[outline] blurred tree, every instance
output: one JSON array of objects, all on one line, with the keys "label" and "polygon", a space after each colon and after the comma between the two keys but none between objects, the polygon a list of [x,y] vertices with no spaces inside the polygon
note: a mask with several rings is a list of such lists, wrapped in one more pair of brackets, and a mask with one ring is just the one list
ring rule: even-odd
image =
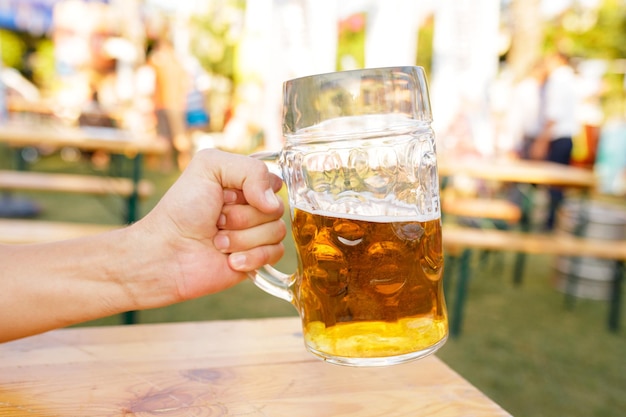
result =
[{"label": "blurred tree", "polygon": [[233,80],[235,73],[235,52],[243,31],[244,15],[246,0],[215,0],[206,2],[204,11],[194,15],[190,22],[190,48],[193,55],[197,58],[204,69],[213,74],[220,75]]},{"label": "blurred tree", "polygon": [[606,86],[603,97],[604,108],[607,114],[619,114],[624,115],[626,104],[624,74],[625,70],[623,62],[626,58],[626,5],[624,0],[603,0],[597,9],[584,8],[577,2],[570,8],[556,18],[546,26],[545,51],[557,49],[577,59],[599,59],[607,62],[607,72],[605,78]]},{"label": "blurred tree", "polygon": [[30,34],[23,32],[18,32],[0,29],[0,44],[2,61],[5,66],[14,68],[21,72],[24,76],[42,90],[46,90],[52,87],[55,77],[54,46],[50,38],[46,37],[36,37]]},{"label": "blurred tree", "polygon": [[626,6],[624,0],[603,0],[598,9],[583,8],[577,2],[547,25],[546,30],[546,41],[545,45],[548,50],[559,49],[571,56],[583,58],[612,59],[626,58]]},{"label": "blurred tree", "polygon": [[19,69],[22,64],[22,57],[26,50],[26,44],[17,33],[8,30],[0,29],[0,40],[1,56],[3,65]]},{"label": "blurred tree", "polygon": [[418,37],[416,59],[416,65],[423,67],[427,77],[429,80],[431,76],[432,66],[433,45],[434,27],[434,15],[429,15],[420,26],[418,33]]},{"label": "blurred tree", "polygon": [[337,59],[337,71],[356,69],[365,67],[365,46],[367,14],[364,12],[353,14],[338,22],[339,27],[338,32]]},{"label": "blurred tree", "polygon": [[57,78],[56,75],[54,49],[54,45],[51,39],[47,38],[43,38],[36,43],[34,54],[31,55],[32,77],[35,84],[45,91],[51,90]]}]

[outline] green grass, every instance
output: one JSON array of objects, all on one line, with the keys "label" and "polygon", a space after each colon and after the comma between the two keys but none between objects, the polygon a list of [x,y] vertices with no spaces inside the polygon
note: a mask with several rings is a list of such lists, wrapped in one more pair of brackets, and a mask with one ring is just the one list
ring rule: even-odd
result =
[{"label": "green grass", "polygon": [[[608,306],[606,302],[578,299],[571,308],[565,308],[564,295],[555,290],[551,282],[551,258],[546,256],[529,256],[523,284],[518,287],[512,285],[513,254],[507,253],[502,256],[502,269],[492,263],[497,258],[491,258],[488,265],[479,265],[479,257],[474,258],[476,272],[472,278],[462,334],[459,338],[449,340],[437,355],[455,370],[515,416],[552,417],[610,417],[623,415],[626,409],[626,339],[624,313],[621,318],[623,326],[618,333],[609,333],[606,323]],[[139,322],[185,321],[296,315],[295,309],[286,302],[265,294],[249,281],[218,294],[164,308],[139,312]],[[116,199],[54,194],[21,193],[39,202],[44,210],[40,218],[51,219],[113,223],[119,222],[122,205]],[[165,174],[149,169],[145,175],[157,185],[157,195],[143,203],[144,212],[154,205],[162,193],[176,178],[178,173]],[[286,255],[277,267],[288,273],[295,269],[293,246],[288,238]],[[52,156],[37,163],[34,169],[59,170],[62,162]],[[110,317],[84,325],[107,325],[120,323],[120,317]]]},{"label": "green grass", "polygon": [[566,308],[564,295],[556,291],[551,284],[551,258],[546,256],[529,257],[523,285],[519,287],[512,285],[511,276],[512,254],[506,254],[505,273],[493,274],[491,268],[474,268],[485,271],[473,276],[462,336],[457,339],[450,340],[439,354],[442,359],[516,416],[618,416],[626,409],[626,397],[623,392],[626,387],[626,338],[622,329],[617,335],[606,330],[607,302],[577,299],[572,307]]}]

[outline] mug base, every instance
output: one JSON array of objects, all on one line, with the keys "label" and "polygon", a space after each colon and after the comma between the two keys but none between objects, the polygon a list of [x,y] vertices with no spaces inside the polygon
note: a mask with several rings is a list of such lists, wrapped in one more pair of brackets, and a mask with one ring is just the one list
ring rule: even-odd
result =
[{"label": "mug base", "polygon": [[425,349],[400,355],[380,357],[345,357],[333,355],[319,351],[307,345],[307,350],[320,359],[331,364],[354,367],[378,367],[395,365],[417,360],[433,354],[443,346],[447,340],[447,335],[435,344]]}]

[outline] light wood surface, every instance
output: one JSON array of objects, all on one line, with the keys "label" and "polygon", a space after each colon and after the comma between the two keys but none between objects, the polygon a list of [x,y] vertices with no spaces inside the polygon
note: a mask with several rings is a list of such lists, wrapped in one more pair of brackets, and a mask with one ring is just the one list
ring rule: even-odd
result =
[{"label": "light wood surface", "polygon": [[[127,197],[134,193],[134,185],[132,179],[115,177],[92,175],[85,175],[43,172],[0,170],[0,190],[10,190],[15,191],[20,190],[83,193],[98,195],[112,194]],[[150,196],[154,191],[154,186],[149,180],[141,180],[137,187],[138,196],[142,198]]]},{"label": "light wood surface", "polygon": [[509,159],[452,158],[443,156],[438,159],[438,169],[440,177],[458,175],[462,175],[473,178],[487,180],[559,186],[574,188],[593,189],[598,182],[593,171],[578,167],[570,166],[544,161],[536,161]]},{"label": "light wood surface", "polygon": [[165,153],[169,147],[166,141],[154,135],[144,135],[120,129],[97,127],[70,127],[46,123],[40,124],[8,123],[0,124],[0,142],[19,147],[31,146],[74,147],[84,150],[100,150],[129,156],[133,156],[139,153],[160,155]]},{"label": "light wood surface", "polygon": [[626,260],[626,240],[615,241],[577,237],[564,232],[543,234],[537,233],[526,233],[519,231],[472,228],[445,224],[443,228],[443,238],[444,248],[449,249],[465,248],[516,252],[534,254],[540,254],[578,257],[582,256],[612,260]]},{"label": "light wood surface", "polygon": [[510,415],[434,356],[406,364],[380,368],[351,368],[323,363],[304,350],[298,317],[288,318],[98,327],[61,330],[0,345],[0,416],[90,416],[160,416],[333,417],[416,416],[447,417],[470,416],[478,417]]},{"label": "light wood surface", "polygon": [[465,197],[442,198],[441,203],[441,209],[444,214],[448,214],[456,216],[487,219],[502,220],[511,223],[517,223],[520,219],[522,214],[520,208],[512,202],[506,200],[498,199],[467,198]]},{"label": "light wood surface", "polygon": [[13,219],[6,219],[0,218],[0,243],[11,244],[21,244],[49,242],[81,237],[105,232],[121,226],[82,223],[74,222],[57,222],[37,220]]}]

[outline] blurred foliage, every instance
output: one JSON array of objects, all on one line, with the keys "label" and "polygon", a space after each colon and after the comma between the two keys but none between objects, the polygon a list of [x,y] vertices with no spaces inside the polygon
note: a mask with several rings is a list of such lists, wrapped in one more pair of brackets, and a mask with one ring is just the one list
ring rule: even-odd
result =
[{"label": "blurred foliage", "polygon": [[604,78],[603,106],[607,115],[624,115],[626,108],[626,97],[624,89],[624,61],[626,57],[626,5],[624,0],[603,0],[600,6],[596,11],[574,6],[548,24],[545,29],[545,52],[558,50],[578,59],[598,59],[607,61],[607,72]]},{"label": "blurred foliage", "polygon": [[356,13],[339,22],[337,53],[337,71],[347,70],[365,67],[365,37],[367,13]]},{"label": "blurred foliage", "polygon": [[235,75],[235,59],[237,47],[243,33],[244,15],[246,0],[216,0],[204,3],[205,10],[191,17],[190,30],[191,35],[190,44],[191,51],[203,67],[210,73],[220,75],[232,80]]},{"label": "blurred foliage", "polygon": [[430,15],[420,27],[418,31],[418,36],[416,60],[416,65],[423,67],[426,73],[427,79],[431,79],[433,48],[434,26],[434,16]]},{"label": "blurred foliage", "polygon": [[34,83],[44,90],[52,90],[53,84],[57,80],[56,74],[54,50],[54,45],[51,39],[45,38],[37,42],[32,64],[32,74]]},{"label": "blurred foliage", "polygon": [[19,69],[22,67],[22,58],[26,50],[26,45],[23,39],[16,33],[8,30],[0,29],[0,45],[2,61],[4,65]]},{"label": "blurred foliage", "polygon": [[51,39],[47,37],[34,37],[26,33],[12,31],[0,29],[0,43],[1,47],[2,61],[5,66],[17,69],[38,87],[43,90],[50,88],[56,76],[55,71],[54,45]]},{"label": "blurred foliage", "polygon": [[547,25],[545,31],[546,47],[547,51],[558,49],[573,57],[604,59],[615,59],[626,58],[626,8],[623,0],[604,0],[598,10],[585,9],[578,7],[572,7]]}]

